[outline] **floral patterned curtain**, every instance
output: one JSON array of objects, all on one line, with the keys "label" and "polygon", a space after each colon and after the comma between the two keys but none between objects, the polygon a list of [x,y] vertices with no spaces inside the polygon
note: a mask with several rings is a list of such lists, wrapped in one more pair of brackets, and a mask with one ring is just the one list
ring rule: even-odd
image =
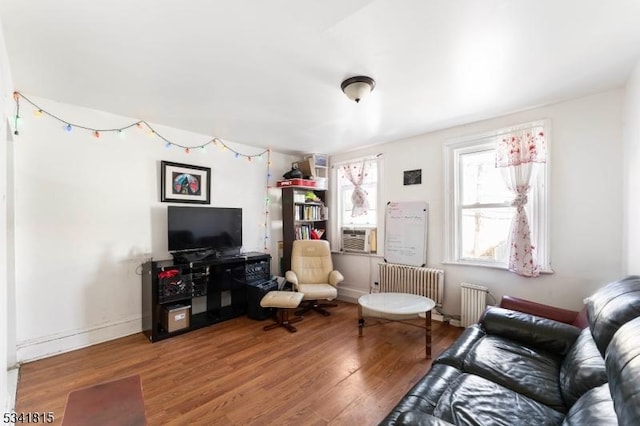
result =
[{"label": "floral patterned curtain", "polygon": [[535,277],[539,275],[539,268],[535,248],[531,242],[531,232],[525,207],[534,171],[534,163],[546,163],[546,141],[542,126],[516,131],[503,136],[496,151],[496,167],[501,168],[504,181],[514,196],[512,203],[516,208],[516,213],[512,222],[509,243],[510,251],[508,269],[518,274],[527,277]]},{"label": "floral patterned curtain", "polygon": [[368,173],[368,169],[366,160],[364,160],[360,163],[351,163],[343,165],[341,169],[343,174],[348,181],[352,183],[354,187],[351,198],[353,207],[351,216],[354,217],[362,216],[367,214],[369,209],[369,203],[367,197],[367,193],[361,186],[365,177]]}]

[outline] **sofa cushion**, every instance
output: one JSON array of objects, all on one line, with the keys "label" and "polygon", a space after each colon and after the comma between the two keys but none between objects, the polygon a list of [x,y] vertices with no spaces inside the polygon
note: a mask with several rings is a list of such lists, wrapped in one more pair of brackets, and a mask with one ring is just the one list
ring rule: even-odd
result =
[{"label": "sofa cushion", "polygon": [[562,412],[567,410],[558,385],[558,378],[560,373],[561,357],[539,349],[528,347],[514,341],[495,336],[489,335],[476,344],[473,351],[467,356],[463,367],[463,371],[477,375]]},{"label": "sofa cushion", "polygon": [[605,384],[588,391],[572,406],[564,420],[563,426],[605,425],[617,425],[618,422],[609,390],[608,384]]},{"label": "sofa cushion", "polygon": [[625,323],[634,318],[640,316],[640,276],[629,276],[621,280],[607,284],[587,299],[587,314],[591,331],[597,347],[603,357],[608,345],[616,331]]},{"label": "sofa cushion", "polygon": [[475,425],[560,425],[564,418],[563,414],[547,406],[478,376],[467,374],[462,374],[452,382],[448,388],[442,395],[433,413],[434,416],[454,424]]},{"label": "sofa cushion", "polygon": [[640,318],[636,318],[621,327],[612,339],[607,351],[605,361],[610,391],[615,403],[615,409],[619,423],[626,425],[640,425],[640,369]]},{"label": "sofa cushion", "polygon": [[537,347],[547,351],[563,355],[567,353],[582,330],[571,325],[521,312],[513,311],[497,307],[490,306],[485,311],[480,322],[482,329],[488,334],[500,336],[519,342],[531,347]]},{"label": "sofa cushion", "polygon": [[604,360],[597,349],[589,328],[585,328],[582,332],[569,352],[562,362],[559,379],[560,379],[560,388],[566,405],[570,407],[586,392],[607,382],[607,379]]}]

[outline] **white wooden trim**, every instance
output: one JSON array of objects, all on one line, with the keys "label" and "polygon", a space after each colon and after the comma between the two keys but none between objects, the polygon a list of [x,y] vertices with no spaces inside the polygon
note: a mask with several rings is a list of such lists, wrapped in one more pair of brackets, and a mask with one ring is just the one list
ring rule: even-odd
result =
[{"label": "white wooden trim", "polygon": [[26,362],[44,358],[82,348],[129,335],[141,332],[142,330],[141,316],[135,316],[130,318],[119,321],[83,329],[74,330],[20,342],[17,345],[17,356],[18,362]]}]

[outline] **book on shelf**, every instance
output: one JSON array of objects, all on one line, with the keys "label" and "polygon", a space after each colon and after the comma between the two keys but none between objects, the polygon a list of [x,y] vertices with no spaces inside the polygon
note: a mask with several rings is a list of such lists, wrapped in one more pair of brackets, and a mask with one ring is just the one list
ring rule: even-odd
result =
[{"label": "book on shelf", "polygon": [[295,213],[294,211],[295,220],[311,221],[322,220],[326,220],[327,212],[327,208],[322,205],[315,205],[301,204],[295,206]]},{"label": "book on shelf", "polygon": [[299,240],[310,239],[321,239],[325,232],[325,229],[315,228],[310,225],[297,225],[295,228],[295,239]]}]

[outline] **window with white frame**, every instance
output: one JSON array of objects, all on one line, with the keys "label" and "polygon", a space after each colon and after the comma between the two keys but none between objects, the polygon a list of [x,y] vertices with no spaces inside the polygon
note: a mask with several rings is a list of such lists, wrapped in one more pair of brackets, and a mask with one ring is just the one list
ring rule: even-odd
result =
[{"label": "window with white frame", "polygon": [[[510,128],[451,142],[445,145],[445,182],[446,206],[445,225],[446,229],[445,244],[445,261],[456,263],[507,268],[510,254],[510,235],[512,223],[517,210],[514,206],[514,195],[505,182],[504,169],[496,167],[496,151],[502,136],[514,130]],[[548,162],[532,164],[533,171],[524,207],[528,218],[531,233],[531,244],[535,249],[540,271],[550,271],[548,244],[547,204],[548,180]],[[515,129],[519,131],[530,128],[544,128],[548,138],[548,122],[542,121],[519,126]]]},{"label": "window with white frame", "polygon": [[[380,169],[378,157],[355,159],[340,163],[333,164],[335,184],[335,209],[333,215],[333,219],[340,237],[343,229],[368,229],[370,251],[376,252],[376,244],[378,221],[378,190]],[[343,250],[342,241],[340,239],[340,245]]]}]

